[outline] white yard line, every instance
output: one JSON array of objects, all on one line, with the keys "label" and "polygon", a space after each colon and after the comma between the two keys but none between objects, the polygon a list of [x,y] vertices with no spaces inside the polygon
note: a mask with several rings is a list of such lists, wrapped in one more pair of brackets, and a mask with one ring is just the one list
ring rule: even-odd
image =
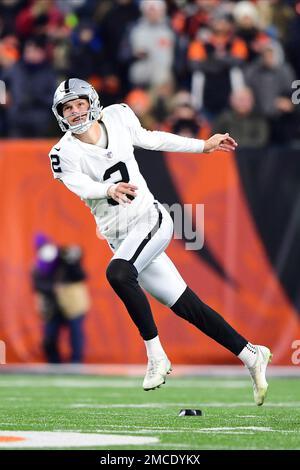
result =
[{"label": "white yard line", "polygon": [[[94,380],[90,380],[89,378],[71,379],[66,378],[66,379],[41,378],[37,376],[33,379],[4,378],[0,378],[0,388],[11,387],[32,387],[37,388],[52,387],[83,388],[141,388],[141,380],[124,378],[125,379],[114,379],[98,378]],[[195,388],[212,388],[234,389],[249,388],[251,385],[249,380],[217,380],[213,379],[211,380],[195,379],[182,381],[177,379],[169,378],[168,382],[171,388],[184,388],[188,387]]]},{"label": "white yard line", "polygon": [[158,443],[159,441],[158,437],[142,436],[130,436],[126,435],[85,433],[65,432],[49,432],[27,431],[0,431],[0,448],[46,448],[85,447],[96,446],[102,447],[110,445],[149,445]]},{"label": "white yard line", "polygon": [[[229,426],[219,427],[197,428],[197,429],[189,427],[182,427],[175,429],[170,429],[165,427],[147,428],[139,428],[139,426],[119,426],[111,426],[107,432],[116,432],[120,433],[124,428],[124,432],[128,432],[131,434],[142,434],[146,433],[151,434],[172,434],[181,433],[204,434],[255,434],[260,432],[263,433],[279,433],[283,434],[287,433],[292,434],[290,433],[296,434],[300,432],[298,431],[285,430],[275,429],[270,427],[250,426],[245,426],[227,427]],[[103,429],[97,429],[96,432],[102,433],[106,431]],[[114,428],[119,428],[114,431],[113,427]]]},{"label": "white yard line", "polygon": [[[64,377],[67,375],[88,376],[110,376],[115,377],[119,376],[128,377],[135,377],[143,375],[146,367],[145,363],[141,364],[42,364],[17,364],[5,365],[2,370],[5,374],[32,374],[38,376],[46,374],[61,375]],[[198,377],[224,377],[228,378],[237,377],[246,377],[249,373],[241,364],[232,366],[220,365],[205,365],[173,364],[173,376],[190,378],[191,376]],[[300,371],[298,366],[271,366],[268,367],[268,377],[300,377]]]},{"label": "white yard line", "polygon": [[65,407],[70,408],[88,408],[97,409],[118,408],[163,408],[173,406],[187,406],[186,404],[176,403],[153,403],[131,404],[81,404],[79,403],[77,404],[68,405]]},{"label": "white yard line", "polygon": [[[64,405],[68,408],[89,408],[93,409],[134,408],[154,408],[181,407],[188,407],[186,408],[196,407],[201,409],[204,408],[229,408],[250,407],[254,407],[253,402],[230,403],[222,402],[213,402],[207,403],[203,402],[199,403],[189,403],[189,404],[180,402],[176,403],[177,402],[160,402],[158,403],[142,403],[138,404],[128,403],[106,404],[80,403],[75,403],[68,405]],[[300,407],[300,402],[280,402],[278,403],[268,402],[264,404],[264,408],[269,407],[297,408]],[[252,415],[249,417],[260,417],[258,416]]]}]

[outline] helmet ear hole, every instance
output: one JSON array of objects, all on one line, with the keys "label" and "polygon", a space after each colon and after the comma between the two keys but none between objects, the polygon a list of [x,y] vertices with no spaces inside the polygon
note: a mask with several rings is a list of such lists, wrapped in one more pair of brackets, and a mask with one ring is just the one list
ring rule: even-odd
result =
[{"label": "helmet ear hole", "polygon": [[57,112],[62,118],[63,116],[63,104],[61,103],[57,105]]}]

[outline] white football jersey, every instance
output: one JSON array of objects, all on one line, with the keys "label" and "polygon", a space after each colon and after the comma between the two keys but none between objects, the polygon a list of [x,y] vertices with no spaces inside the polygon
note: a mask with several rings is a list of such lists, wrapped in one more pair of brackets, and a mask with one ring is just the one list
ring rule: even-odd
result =
[{"label": "white football jersey", "polygon": [[[102,121],[107,129],[108,141],[106,150],[98,145],[83,143],[68,131],[51,150],[49,154],[54,178],[61,180],[70,190],[76,194],[87,204],[94,216],[98,227],[102,235],[109,239],[124,238],[137,221],[149,208],[154,203],[154,198],[140,172],[134,153],[134,146],[155,150],[181,152],[203,153],[204,141],[175,135],[170,133],[155,131],[148,131],[142,128],[138,119],[130,108],[124,104],[116,104],[103,109]],[[137,195],[131,204],[121,205],[107,197],[107,189],[113,184],[121,181],[130,183],[137,186]]]}]

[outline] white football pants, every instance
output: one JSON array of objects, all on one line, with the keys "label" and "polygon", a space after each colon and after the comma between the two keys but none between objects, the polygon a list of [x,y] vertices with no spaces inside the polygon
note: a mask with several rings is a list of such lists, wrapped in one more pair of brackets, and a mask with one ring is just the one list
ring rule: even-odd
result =
[{"label": "white football pants", "polygon": [[129,261],[134,265],[138,272],[138,279],[139,283],[145,290],[162,303],[170,307],[176,302],[186,289],[187,285],[170,259],[164,251],[167,247],[172,237],[173,231],[173,222],[171,217],[165,208],[159,202],[155,201],[154,205],[139,219],[134,227],[127,235],[124,239],[109,239],[108,241],[114,253],[113,259],[123,259]]}]

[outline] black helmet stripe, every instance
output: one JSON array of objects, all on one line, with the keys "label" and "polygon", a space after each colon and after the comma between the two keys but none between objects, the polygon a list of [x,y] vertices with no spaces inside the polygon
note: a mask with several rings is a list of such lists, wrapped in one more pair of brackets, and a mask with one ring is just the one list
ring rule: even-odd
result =
[{"label": "black helmet stripe", "polygon": [[70,91],[70,83],[69,85],[70,79],[67,79],[64,84],[65,93],[69,93]]}]

